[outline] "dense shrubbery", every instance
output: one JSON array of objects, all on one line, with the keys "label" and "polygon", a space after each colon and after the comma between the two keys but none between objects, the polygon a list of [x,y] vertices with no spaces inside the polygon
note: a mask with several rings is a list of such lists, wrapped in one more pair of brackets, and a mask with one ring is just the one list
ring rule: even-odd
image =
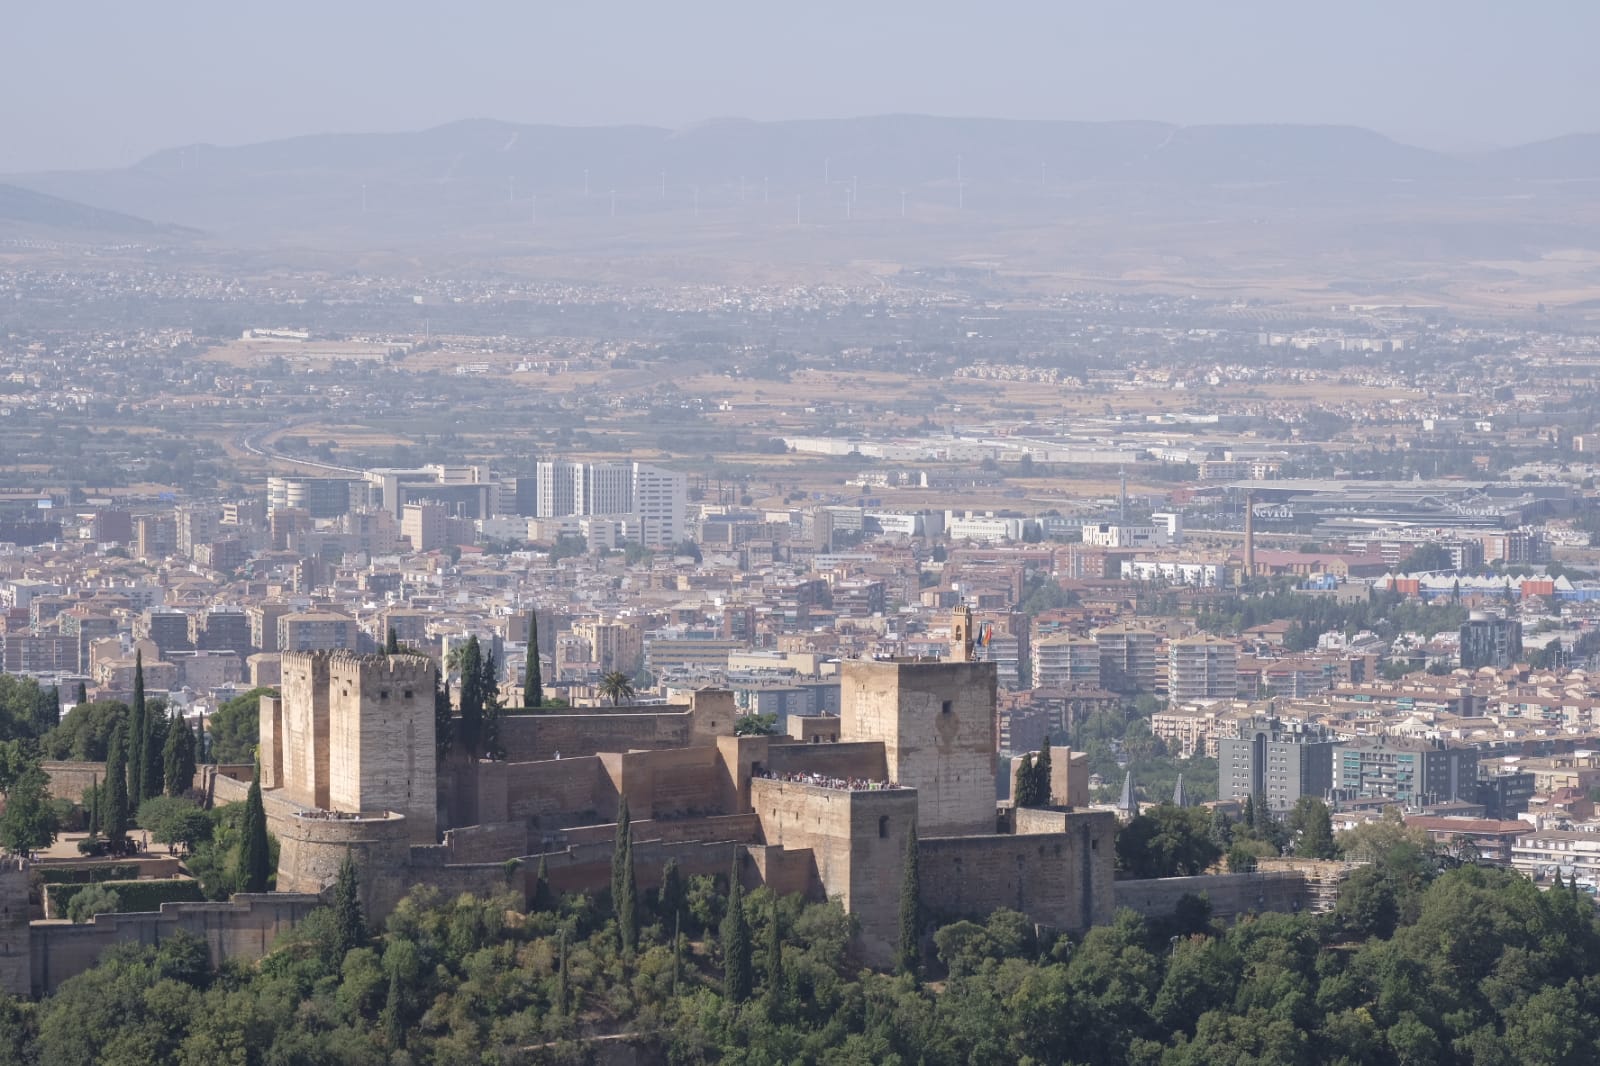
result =
[{"label": "dense shrubbery", "polygon": [[115,893],[117,904],[107,909],[125,912],[158,911],[162,902],[199,901],[204,898],[199,883],[191,879],[169,878],[159,879],[119,881],[100,881],[78,884],[47,884],[45,889],[50,902],[51,914],[57,916],[67,914],[74,899],[82,893],[94,891],[107,891]]},{"label": "dense shrubbery", "polygon": [[1225,928],[1208,922],[1204,902],[1193,899],[1180,920],[1156,926],[1126,912],[1081,939],[1039,937],[1024,917],[1009,911],[944,927],[931,940],[934,983],[865,972],[849,956],[852,921],[835,906],[752,892],[742,902],[753,987],[735,1004],[723,992],[724,894],[706,878],[678,879],[641,893],[637,943],[626,948],[603,897],[566,897],[526,913],[518,899],[453,898],[427,888],[412,893],[371,941],[334,907],[316,912],[259,964],[207,972],[203,944],[183,936],[154,948],[120,947],[39,1005],[0,1002],[0,1043],[26,1062],[111,1064],[585,1062],[591,1036],[630,1032],[660,1046],[672,1064],[1068,1064],[1172,1066],[1420,1063],[1543,1066],[1592,1062],[1600,1028],[1600,935],[1592,903],[1566,887],[1547,893],[1509,872],[1465,866],[1439,872],[1442,859],[1384,826],[1389,854],[1353,875],[1335,911],[1326,915],[1265,915]]}]

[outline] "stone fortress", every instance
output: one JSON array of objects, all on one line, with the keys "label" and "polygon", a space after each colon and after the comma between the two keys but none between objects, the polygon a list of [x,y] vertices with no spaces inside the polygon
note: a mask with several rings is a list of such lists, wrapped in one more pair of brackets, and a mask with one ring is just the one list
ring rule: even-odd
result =
[{"label": "stone fortress", "polygon": [[[261,700],[261,772],[270,829],[281,843],[278,890],[319,893],[331,885],[346,852],[357,858],[369,907],[381,917],[412,884],[433,883],[450,890],[531,892],[541,856],[556,889],[594,892],[606,887],[618,804],[626,795],[633,824],[637,875],[642,886],[656,883],[666,862],[676,858],[684,874],[725,874],[737,858],[746,885],[837,899],[859,919],[863,957],[887,965],[898,936],[900,889],[909,834],[918,832],[924,912],[934,917],[982,916],[1000,906],[1016,908],[1041,925],[1072,932],[1109,920],[1114,908],[1114,815],[1077,809],[1002,811],[996,804],[996,667],[973,661],[970,619],[958,611],[952,654],[945,660],[843,662],[841,717],[800,721],[795,736],[733,736],[737,710],[729,693],[705,689],[683,705],[507,715],[502,724],[503,761],[476,760],[459,751],[436,761],[433,701],[435,665],[423,656],[358,656],[340,653],[285,653],[281,698]],[[243,784],[219,778],[217,800],[243,798]]]},{"label": "stone fortress", "polygon": [[[421,655],[357,656],[344,652],[286,653],[280,698],[261,700],[259,759],[269,827],[280,843],[277,891],[219,902],[162,904],[159,912],[103,914],[86,924],[33,920],[26,863],[0,862],[0,991],[45,994],[119,943],[156,944],[180,929],[203,938],[214,964],[231,957],[256,958],[326,898],[347,854],[358,863],[368,913],[381,920],[413,885],[430,884],[448,893],[532,893],[541,858],[559,892],[599,892],[609,888],[615,821],[624,795],[632,818],[636,875],[642,887],[658,884],[667,861],[676,861],[684,875],[726,875],[736,862],[744,885],[837,900],[859,921],[861,955],[872,965],[892,963],[908,835],[918,832],[921,904],[930,923],[985,915],[1002,906],[1017,909],[1040,926],[1080,933],[1126,906],[1148,917],[1169,916],[1183,895],[1205,893],[1216,916],[1330,906],[1345,871],[1341,864],[1302,863],[1257,873],[1114,882],[1116,814],[1085,809],[1081,764],[1064,751],[1052,766],[1053,793],[1073,806],[1017,809],[996,803],[996,666],[973,661],[970,615],[957,611],[951,654],[944,660],[843,662],[841,715],[792,719],[793,736],[734,736],[739,711],[728,691],[697,691],[688,704],[509,715],[502,722],[503,761],[473,759],[459,749],[437,759],[434,712],[435,664]],[[218,804],[246,799],[250,767],[212,767],[202,776]],[[63,788],[84,775],[68,766]]]}]

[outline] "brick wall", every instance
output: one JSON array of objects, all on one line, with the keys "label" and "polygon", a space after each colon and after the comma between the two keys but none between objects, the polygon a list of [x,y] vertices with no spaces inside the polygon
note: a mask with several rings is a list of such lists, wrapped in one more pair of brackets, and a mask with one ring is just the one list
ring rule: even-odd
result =
[{"label": "brick wall", "polygon": [[49,794],[54,798],[67,800],[74,803],[81,802],[83,796],[96,782],[105,780],[105,766],[103,762],[45,761],[40,764],[49,777]]}]

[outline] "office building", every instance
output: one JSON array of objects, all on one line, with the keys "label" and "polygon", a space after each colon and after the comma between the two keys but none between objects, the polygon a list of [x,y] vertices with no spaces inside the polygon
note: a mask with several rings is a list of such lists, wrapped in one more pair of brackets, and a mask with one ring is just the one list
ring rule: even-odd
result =
[{"label": "office building", "polygon": [[1240,723],[1237,736],[1218,739],[1219,798],[1241,800],[1252,796],[1267,803],[1270,810],[1281,812],[1289,810],[1301,796],[1327,797],[1334,784],[1333,753],[1338,741],[1320,727],[1299,723],[1285,724],[1274,718],[1257,718]]}]

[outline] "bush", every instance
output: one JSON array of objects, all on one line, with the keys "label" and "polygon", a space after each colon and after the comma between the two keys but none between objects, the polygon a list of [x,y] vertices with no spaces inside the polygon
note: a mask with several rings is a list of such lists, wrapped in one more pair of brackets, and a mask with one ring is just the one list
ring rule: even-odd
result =
[{"label": "bush", "polygon": [[89,884],[50,884],[45,886],[51,915],[69,914],[73,899],[85,891],[107,889],[113,890],[120,903],[118,910],[124,912],[158,911],[162,903],[204,900],[199,883],[190,878],[124,881],[108,881]]},{"label": "bush", "polygon": [[115,913],[121,909],[120,895],[113,889],[103,884],[89,886],[77,893],[70,899],[65,913],[67,918],[75,924],[83,924],[92,920],[94,914]]},{"label": "bush", "polygon": [[84,884],[107,881],[138,880],[141,867],[137,864],[107,863],[98,865],[61,868],[44,867],[35,869],[39,880],[43,884]]}]

